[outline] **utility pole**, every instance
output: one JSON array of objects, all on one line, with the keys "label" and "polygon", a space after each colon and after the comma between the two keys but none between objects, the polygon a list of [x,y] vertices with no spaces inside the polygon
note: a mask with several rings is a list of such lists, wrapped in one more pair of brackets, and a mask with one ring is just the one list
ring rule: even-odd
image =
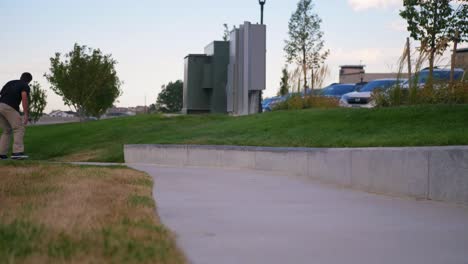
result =
[{"label": "utility pole", "polygon": [[[364,73],[365,75],[364,67],[362,69],[361,68],[359,73],[360,75],[360,80],[361,86],[364,81]],[[360,60],[360,66],[364,66],[362,64],[363,62],[364,61]]]}]

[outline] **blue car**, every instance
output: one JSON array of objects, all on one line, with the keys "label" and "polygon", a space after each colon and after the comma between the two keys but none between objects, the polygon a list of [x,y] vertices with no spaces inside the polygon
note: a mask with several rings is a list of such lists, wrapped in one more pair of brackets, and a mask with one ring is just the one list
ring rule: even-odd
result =
[{"label": "blue car", "polygon": [[[409,84],[415,84],[420,88],[424,87],[428,79],[429,75],[429,69],[425,68],[427,69],[422,70],[415,76],[414,76],[403,84],[403,88],[409,88]],[[439,83],[444,82],[446,83],[450,81],[450,74],[451,70],[449,69],[444,69],[434,68],[433,73],[433,78],[435,83]],[[457,68],[455,69],[454,70],[454,80],[463,80],[464,76],[465,73],[463,69]]]},{"label": "blue car", "polygon": [[279,103],[286,101],[289,96],[287,95],[285,96],[280,96],[264,99],[262,102],[262,108],[263,112],[268,112],[273,110],[274,106],[278,104]]},{"label": "blue car", "polygon": [[329,86],[324,88],[319,95],[327,97],[331,97],[339,99],[345,94],[355,91],[357,89],[356,84],[333,84]]}]

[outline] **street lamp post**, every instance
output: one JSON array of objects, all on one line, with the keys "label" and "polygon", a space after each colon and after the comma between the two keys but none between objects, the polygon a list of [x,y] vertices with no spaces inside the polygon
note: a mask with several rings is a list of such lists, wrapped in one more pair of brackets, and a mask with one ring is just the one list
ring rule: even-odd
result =
[{"label": "street lamp post", "polygon": [[[266,0],[259,0],[259,3],[261,7],[261,25],[265,24],[264,23],[264,6],[266,2]],[[260,91],[258,105],[258,112],[261,113],[262,113],[262,91]]]},{"label": "street lamp post", "polygon": [[259,0],[259,3],[261,7],[261,22],[262,26],[264,24],[263,20],[264,14],[263,16],[264,12],[264,6],[266,2],[266,0]]}]

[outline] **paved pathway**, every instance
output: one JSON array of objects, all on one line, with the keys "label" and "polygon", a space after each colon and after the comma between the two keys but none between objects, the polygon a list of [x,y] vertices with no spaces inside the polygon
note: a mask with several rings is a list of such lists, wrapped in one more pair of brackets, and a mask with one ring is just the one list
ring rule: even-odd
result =
[{"label": "paved pathway", "polygon": [[133,166],[155,176],[155,195],[158,205],[158,211],[163,222],[177,234],[179,244],[194,264],[283,264],[287,263],[296,264],[387,264],[403,263],[419,264],[468,264],[468,208],[433,202],[396,198],[340,188],[272,173],[253,171],[192,168],[174,168],[143,166]]}]

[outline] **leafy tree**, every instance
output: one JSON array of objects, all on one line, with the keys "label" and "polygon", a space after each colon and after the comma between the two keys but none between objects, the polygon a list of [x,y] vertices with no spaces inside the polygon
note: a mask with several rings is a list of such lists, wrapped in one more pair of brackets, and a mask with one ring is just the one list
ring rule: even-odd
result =
[{"label": "leafy tree", "polygon": [[320,28],[321,20],[318,15],[313,12],[314,5],[313,5],[312,0],[300,0],[295,11],[292,15],[289,22],[289,38],[286,42],[285,50],[288,63],[294,62],[302,67],[304,80],[304,91],[307,92],[308,83],[307,82],[307,74],[310,69],[313,76],[315,70],[319,68],[327,57],[329,53],[328,51],[323,51],[324,46],[323,33]]},{"label": "leafy tree", "polygon": [[41,87],[39,83],[38,82],[34,82],[31,86],[30,98],[29,103],[29,114],[31,122],[35,123],[43,116],[43,112],[47,104],[47,95],[45,89],[41,89]]},{"label": "leafy tree", "polygon": [[74,108],[79,113],[81,120],[86,116],[92,116],[99,117],[107,111],[121,94],[120,88],[121,84],[116,72],[115,67],[117,63],[110,55],[105,55],[98,49],[93,49],[75,44],[73,50],[62,57],[61,53],[56,53],[50,60],[51,62],[50,73],[44,75],[51,84],[51,88],[54,92],[62,97],[66,105]]},{"label": "leafy tree", "polygon": [[435,57],[437,54],[441,54],[447,49],[449,42],[455,38],[455,34],[458,30],[459,36],[459,41],[466,41],[468,38],[468,5],[455,0],[404,0],[404,9],[400,11],[400,16],[406,20],[408,25],[407,29],[410,33],[412,38],[421,42],[421,49],[429,53],[430,72],[429,79],[432,80]]},{"label": "leafy tree", "polygon": [[168,84],[162,86],[162,90],[158,96],[156,106],[157,111],[166,113],[170,113],[181,112],[183,105],[183,81],[179,80],[175,82],[171,82]]},{"label": "leafy tree", "polygon": [[285,66],[282,71],[282,75],[280,85],[280,89],[278,95],[283,96],[288,94],[289,92],[290,85],[289,84],[289,74],[286,66]]}]

